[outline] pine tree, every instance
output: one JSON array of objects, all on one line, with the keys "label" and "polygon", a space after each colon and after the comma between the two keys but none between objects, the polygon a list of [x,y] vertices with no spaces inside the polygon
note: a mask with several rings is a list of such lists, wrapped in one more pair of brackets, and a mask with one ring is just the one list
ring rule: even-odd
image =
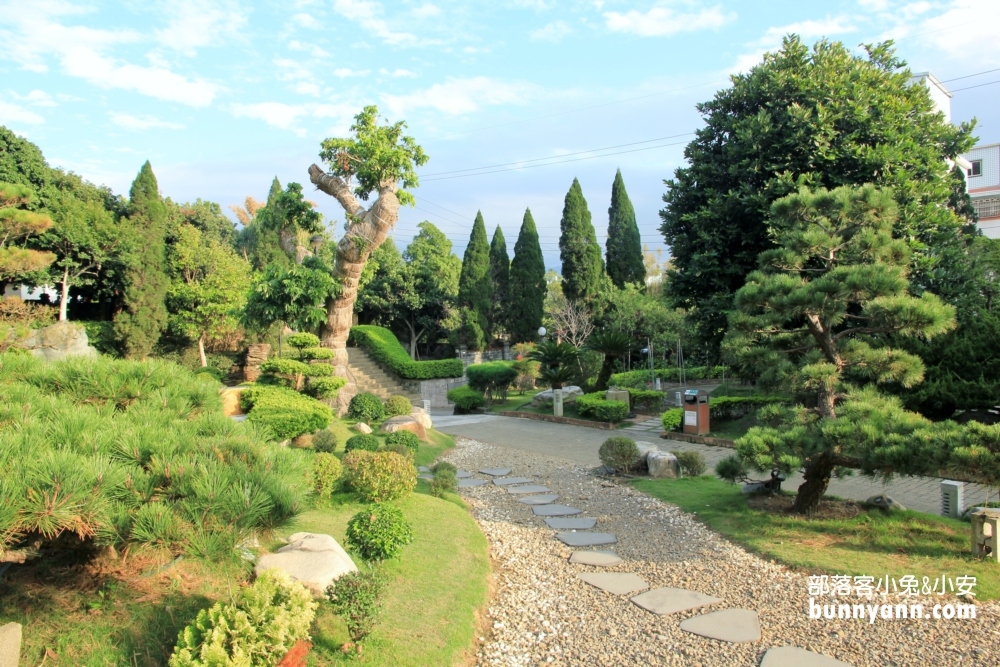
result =
[{"label": "pine tree", "polygon": [[144,358],[152,352],[167,322],[165,298],[170,283],[166,270],[165,238],[166,230],[167,208],[159,193],[157,181],[148,160],[142,167],[131,187],[128,209],[130,224],[142,240],[127,272],[124,296],[124,309],[116,315],[114,323],[115,335],[122,351],[127,357]]},{"label": "pine tree", "polygon": [[636,222],[634,209],[626,191],[620,170],[618,170],[613,183],[611,205],[608,210],[609,218],[608,236],[606,244],[607,252],[607,271],[611,279],[617,287],[621,288],[627,283],[645,284],[645,267],[639,230]]},{"label": "pine tree", "polygon": [[487,334],[491,340],[502,330],[506,330],[508,321],[506,316],[509,297],[510,263],[505,240],[501,227],[497,225],[490,247],[490,265],[493,289],[491,309]]},{"label": "pine tree", "polygon": [[481,330],[486,331],[492,300],[492,278],[490,268],[490,250],[482,214],[478,211],[464,256],[459,281],[459,306],[475,312]]},{"label": "pine tree", "polygon": [[519,235],[514,248],[514,256],[510,266],[507,316],[508,320],[508,328],[512,343],[526,342],[535,340],[544,314],[544,305],[547,289],[545,279],[545,266],[536,228],[530,209],[526,209]]},{"label": "pine tree", "polygon": [[589,210],[578,180],[574,179],[565,199],[563,214],[561,219],[560,254],[562,265],[563,289],[565,296],[571,301],[581,301],[588,302],[596,295],[604,269],[602,254],[597,241]]}]

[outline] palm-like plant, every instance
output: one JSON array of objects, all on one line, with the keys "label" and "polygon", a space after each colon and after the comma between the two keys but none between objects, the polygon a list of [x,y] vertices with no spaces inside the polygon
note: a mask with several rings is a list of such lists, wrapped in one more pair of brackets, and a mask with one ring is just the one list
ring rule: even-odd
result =
[{"label": "palm-like plant", "polygon": [[560,389],[574,378],[576,371],[575,366],[579,353],[578,349],[570,343],[562,342],[547,341],[539,344],[529,355],[531,359],[540,363],[539,378],[554,389]]},{"label": "palm-like plant", "polygon": [[604,355],[603,363],[596,382],[596,390],[606,390],[613,371],[615,360],[630,352],[632,348],[632,341],[623,332],[606,330],[597,332],[591,335],[587,342],[585,349],[596,351]]}]

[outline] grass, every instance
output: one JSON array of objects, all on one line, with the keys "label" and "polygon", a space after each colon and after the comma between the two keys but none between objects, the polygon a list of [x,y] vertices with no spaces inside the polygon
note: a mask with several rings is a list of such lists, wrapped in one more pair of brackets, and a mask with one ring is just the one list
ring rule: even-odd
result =
[{"label": "grass", "polygon": [[980,600],[1000,598],[1000,564],[974,559],[970,553],[970,524],[961,521],[912,511],[887,513],[877,510],[866,511],[848,518],[808,518],[797,515],[767,512],[751,508],[739,487],[708,476],[675,480],[637,480],[633,485],[639,490],[694,514],[711,529],[756,553],[810,573],[882,576],[916,575],[921,582],[926,575],[932,582],[943,575],[952,577],[970,575],[977,577],[976,591]]},{"label": "grass", "polygon": [[540,392],[546,390],[543,388],[537,388],[523,392],[509,391],[506,401],[495,403],[487,409],[491,412],[496,412],[512,410],[522,410],[522,406],[528,406],[535,395]]}]

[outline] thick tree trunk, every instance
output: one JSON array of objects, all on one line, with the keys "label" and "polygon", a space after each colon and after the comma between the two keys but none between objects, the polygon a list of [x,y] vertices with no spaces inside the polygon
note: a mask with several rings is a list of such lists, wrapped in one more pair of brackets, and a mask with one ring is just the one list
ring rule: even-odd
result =
[{"label": "thick tree trunk", "polygon": [[205,340],[205,334],[202,332],[198,340],[198,348],[200,359],[201,367],[207,367],[207,359],[205,351],[204,338]]},{"label": "thick tree trunk", "polygon": [[69,283],[69,277],[68,266],[64,268],[63,281],[62,279],[59,313],[59,321],[66,321],[67,318]]},{"label": "thick tree trunk", "polygon": [[338,412],[344,413],[350,400],[358,391],[349,370],[346,345],[352,323],[360,276],[364,265],[372,251],[382,243],[398,219],[399,202],[396,196],[396,182],[380,185],[377,200],[367,210],[356,200],[349,187],[341,178],[327,174],[315,164],[309,168],[310,179],[316,187],[337,199],[347,213],[350,223],[346,232],[337,245],[334,278],[341,284],[340,296],[327,301],[327,321],[322,328],[321,335],[322,345],[334,350],[333,363],[336,375],[347,379],[347,384],[338,393]]},{"label": "thick tree trunk", "polygon": [[825,454],[821,454],[814,457],[807,462],[804,469],[804,481],[799,487],[793,507],[794,512],[806,514],[815,511],[826,492],[835,467],[833,458]]}]

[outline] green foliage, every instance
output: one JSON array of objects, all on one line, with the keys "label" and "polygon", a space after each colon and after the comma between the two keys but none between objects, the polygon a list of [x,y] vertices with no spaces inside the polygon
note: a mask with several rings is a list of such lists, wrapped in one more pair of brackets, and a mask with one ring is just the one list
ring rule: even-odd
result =
[{"label": "green foliage", "polygon": [[537,330],[542,324],[547,287],[545,280],[545,265],[534,220],[529,209],[526,209],[514,250],[514,256],[510,264],[509,291],[507,310],[507,325],[513,343],[531,342],[537,340]]},{"label": "green foliage", "polygon": [[381,421],[385,418],[385,410],[381,400],[376,395],[369,393],[363,392],[357,394],[351,398],[348,408],[348,415],[349,417],[363,421],[368,424]]},{"label": "green foliage", "polygon": [[320,157],[328,166],[331,173],[342,178],[349,184],[353,178],[358,183],[353,192],[358,198],[367,201],[371,193],[377,191],[385,183],[400,184],[396,194],[401,205],[412,205],[415,201],[408,189],[417,187],[420,182],[414,169],[425,164],[429,159],[420,146],[416,144],[413,138],[402,134],[406,124],[402,121],[392,124],[379,124],[379,112],[376,106],[368,105],[359,113],[350,129],[353,136],[349,138],[329,138],[323,141]]},{"label": "green foliage", "polygon": [[267,427],[276,440],[280,441],[293,438],[305,433],[311,433],[327,427],[334,418],[330,407],[292,390],[283,387],[263,385],[253,385],[244,390],[240,397],[242,409],[248,413],[247,422]]},{"label": "green foliage", "polygon": [[[324,376],[318,377],[310,375],[305,386],[304,391],[307,395],[319,400],[331,400],[335,399],[340,389],[344,387],[346,383],[346,379],[341,377],[329,376]],[[332,368],[328,366],[312,365],[310,367],[313,373],[320,368],[328,368],[332,374]]]},{"label": "green foliage", "polygon": [[621,436],[615,436],[606,439],[599,449],[599,456],[603,464],[612,471],[619,472],[626,472],[637,464],[640,458],[640,453],[636,444],[632,439]]},{"label": "green foliage", "polygon": [[[610,379],[609,386],[624,388],[634,388],[645,389],[652,381],[653,374],[664,382],[680,382],[681,372],[679,368],[658,368],[652,373],[648,370],[636,370],[613,374]],[[730,368],[723,366],[715,366],[713,367],[689,367],[684,369],[684,376],[687,381],[720,378],[731,373]]]},{"label": "green foliage", "polygon": [[745,460],[739,454],[734,454],[724,458],[717,463],[714,470],[717,476],[726,481],[734,484],[742,481],[746,479],[750,471]]},{"label": "green foliage", "polygon": [[416,487],[416,470],[412,462],[405,457],[393,452],[382,452],[374,453],[362,450],[348,452],[344,459],[344,465],[347,470],[347,478],[354,491],[365,501],[375,503],[387,502],[400,499],[411,492]]},{"label": "green foliage", "polygon": [[329,360],[334,358],[335,354],[333,350],[329,348],[317,347],[308,347],[299,351],[300,359],[304,361],[317,360]]},{"label": "green foliage", "polygon": [[319,349],[320,341],[319,337],[311,333],[303,332],[290,335],[285,338],[286,343],[297,350],[299,354],[299,358],[303,359],[303,353],[306,348],[310,348]]},{"label": "green foliage", "polygon": [[567,342],[557,342],[553,340],[547,340],[537,345],[529,354],[530,359],[539,363],[539,379],[548,384],[554,389],[561,388],[575,377],[579,351],[571,344]]},{"label": "green foliage", "polygon": [[449,339],[452,345],[456,347],[464,346],[470,351],[479,351],[486,347],[485,333],[481,325],[481,319],[478,312],[470,308],[462,308],[458,313],[458,321],[454,323]]},{"label": "green foliage", "polygon": [[779,405],[791,403],[790,397],[783,395],[760,394],[748,396],[711,396],[709,402],[710,420],[734,420],[768,405]]},{"label": "green foliage", "polygon": [[458,485],[458,481],[455,470],[442,469],[435,472],[432,479],[429,484],[431,494],[439,498],[443,497],[445,493],[453,493],[457,491]]},{"label": "green foliage", "polygon": [[435,361],[413,361],[391,331],[382,327],[367,325],[351,327],[350,342],[365,350],[368,355],[378,362],[384,365],[401,378],[418,380],[429,379],[461,377],[465,371],[460,359],[450,359]]},{"label": "green foliage", "polygon": [[661,416],[661,420],[664,430],[668,431],[674,431],[680,429],[683,421],[684,409],[683,407],[673,407],[663,412]]},{"label": "green foliage", "polygon": [[629,405],[623,401],[605,400],[605,392],[601,391],[584,395],[577,398],[575,402],[576,411],[582,416],[589,417],[601,421],[615,423],[622,422],[629,414]]},{"label": "green foliage", "polygon": [[313,450],[318,453],[332,453],[336,450],[338,443],[336,435],[330,429],[322,429],[313,434],[312,439]]},{"label": "green foliage", "polygon": [[563,213],[560,225],[561,233],[559,243],[562,266],[563,292],[568,300],[588,302],[596,297],[604,271],[604,264],[600,247],[597,242],[588,207],[578,180],[575,178],[565,198]]},{"label": "green foliage", "polygon": [[262,331],[281,321],[296,329],[315,328],[326,322],[327,316],[325,305],[327,300],[339,294],[340,286],[332,277],[330,268],[321,257],[305,257],[302,263],[286,267],[270,263],[252,284],[242,316],[242,323],[249,328]]},{"label": "green foliage", "polygon": [[517,380],[518,371],[513,362],[496,361],[471,365],[466,368],[466,375],[468,379],[468,384],[471,388],[484,394],[487,406],[499,401],[506,401],[508,388]]},{"label": "green foliage", "polygon": [[467,385],[463,385],[452,389],[447,392],[447,400],[455,405],[455,414],[467,414],[485,407],[486,402],[483,393],[475,390]]},{"label": "green foliage", "polygon": [[252,585],[237,589],[232,604],[217,603],[209,609],[200,611],[196,619],[180,633],[176,647],[168,662],[169,667],[270,667],[278,663],[297,641],[309,638],[309,631],[317,605],[308,591],[299,583],[291,580],[286,573],[268,569]]},{"label": "green foliage", "polygon": [[[481,331],[488,330],[488,318],[492,310],[493,290],[490,256],[490,248],[487,238],[484,221],[481,212],[477,212],[467,247],[464,254],[459,282],[458,306],[475,313],[475,321]],[[482,349],[482,344],[469,348],[475,350]]]},{"label": "green foliage", "polygon": [[400,395],[392,395],[384,402],[385,414],[386,417],[391,417],[403,415],[409,415],[413,410],[413,406],[411,402],[407,397]]},{"label": "green foliage", "polygon": [[396,557],[404,546],[413,541],[413,530],[398,507],[387,503],[380,503],[356,513],[348,522],[346,533],[346,544],[367,561],[382,561]]},{"label": "green foliage", "polygon": [[665,392],[653,390],[629,389],[630,405],[634,411],[645,414],[654,414],[662,409],[666,396]]},{"label": "green foliage", "polygon": [[352,641],[357,642],[363,641],[373,630],[382,607],[381,596],[386,582],[374,570],[360,570],[341,576],[330,585],[326,592],[336,614],[344,618]]},{"label": "green foliage", "polygon": [[358,434],[349,438],[345,444],[345,452],[350,452],[356,450],[375,452],[381,448],[382,444],[378,437],[372,434]]},{"label": "green foliage", "polygon": [[398,430],[386,435],[385,442],[386,447],[392,447],[397,445],[401,445],[407,449],[414,457],[419,449],[419,438],[413,432],[402,430]]},{"label": "green foliage", "polygon": [[596,389],[603,390],[608,389],[608,382],[612,375],[615,363],[631,351],[633,346],[630,338],[620,331],[604,330],[591,335],[586,344],[586,349],[596,351],[603,355],[603,362],[596,383]]},{"label": "green foliage", "polygon": [[264,362],[260,367],[262,375],[270,376],[274,379],[273,383],[269,380],[265,382],[280,384],[297,390],[300,386],[303,379],[309,371],[309,366],[303,362],[285,358],[273,358]]},{"label": "green foliage", "polygon": [[682,475],[690,477],[698,477],[704,474],[707,468],[704,456],[700,452],[692,451],[673,451],[674,456],[677,458]]},{"label": "green foliage", "polygon": [[620,288],[627,283],[634,283],[644,286],[646,274],[642,247],[639,230],[636,222],[634,209],[626,191],[620,168],[616,173],[612,189],[611,205],[608,210],[609,222],[606,246],[607,250],[607,272],[613,283]]},{"label": "green foliage", "polygon": [[491,341],[502,331],[506,331],[508,324],[508,319],[507,315],[510,295],[510,263],[505,238],[501,227],[497,225],[490,246],[489,256],[492,287],[492,301],[488,318],[487,335]]},{"label": "green foliage", "polygon": [[[330,498],[339,485],[343,472],[343,466],[340,460],[332,454],[317,449],[317,453],[313,460],[312,477],[313,487],[318,497],[325,500]],[[321,431],[321,433],[328,433],[328,431]],[[314,438],[314,449],[316,447]]]},{"label": "green foliage", "polygon": [[[866,55],[853,55],[842,43],[818,42],[811,51],[793,35],[748,73],[734,76],[732,86],[719,91],[713,99],[698,106],[706,124],[684,151],[689,165],[677,169],[667,185],[661,230],[671,250],[672,270],[667,281],[668,293],[676,305],[691,309],[701,337],[717,345],[724,331],[733,296],[756,266],[759,254],[777,245],[770,232],[770,204],[804,186],[829,188],[869,183],[892,188],[900,213],[892,236],[906,240],[914,252],[915,281],[937,292],[936,269],[949,273],[938,249],[949,244],[961,223],[947,206],[952,189],[947,160],[972,147],[972,125],[953,126],[937,111],[925,85],[911,85],[910,72],[894,54],[890,42],[866,48]],[[879,113],[866,113],[860,109],[877,109]]]}]

